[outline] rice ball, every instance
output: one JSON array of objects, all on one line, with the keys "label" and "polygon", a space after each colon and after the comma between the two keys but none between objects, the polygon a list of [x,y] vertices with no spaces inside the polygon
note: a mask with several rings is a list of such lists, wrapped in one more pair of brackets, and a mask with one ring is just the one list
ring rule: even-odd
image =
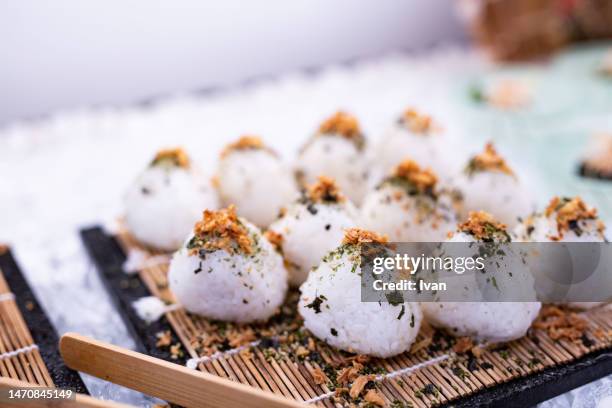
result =
[{"label": "rice ball", "polygon": [[283,302],[287,289],[287,274],[282,258],[262,235],[257,227],[236,215],[235,207],[231,207],[217,211],[204,211],[203,219],[196,223],[193,232],[188,238],[182,248],[175,253],[170,264],[168,275],[169,287],[179,302],[187,311],[213,319],[242,323],[268,320]]},{"label": "rice ball", "polygon": [[217,209],[219,204],[217,194],[210,181],[201,176],[193,167],[187,154],[180,148],[159,151],[151,163],[129,188],[125,197],[125,226],[137,240],[148,246],[165,251],[171,251],[179,248],[204,209]]},{"label": "rice ball", "polygon": [[440,130],[430,116],[420,113],[413,109],[407,109],[397,121],[385,133],[377,146],[375,154],[376,162],[384,174],[388,174],[407,157],[418,158],[420,164],[426,167],[435,168],[440,177],[444,179],[450,178],[453,172],[451,165],[452,158],[449,152],[449,140]]},{"label": "rice ball", "polygon": [[304,326],[317,337],[334,347],[351,352],[386,358],[401,353],[409,349],[417,335],[421,324],[422,316],[418,303],[408,302],[399,303],[361,302],[361,244],[369,242],[386,242],[380,235],[359,229],[348,229],[342,245],[328,254],[310,274],[300,289],[301,293],[298,308],[304,319]]},{"label": "rice ball", "polygon": [[483,152],[473,157],[469,162],[463,174],[457,181],[464,198],[462,218],[465,218],[470,211],[486,211],[510,228],[514,228],[518,223],[520,217],[533,211],[533,203],[529,193],[506,162],[497,152],[492,144],[488,143]]},{"label": "rice ball", "polygon": [[345,230],[355,226],[356,210],[350,201],[346,199],[332,179],[321,176],[318,182],[314,184],[304,193],[303,197],[288,207],[280,219],[272,224],[266,234],[269,239],[277,244],[284,257],[289,273],[289,283],[293,286],[299,286],[305,281],[310,270],[318,265],[323,257],[341,244]]},{"label": "rice ball", "polygon": [[527,332],[533,322],[537,317],[541,306],[540,302],[425,302],[421,304],[426,319],[434,326],[444,328],[451,334],[459,337],[468,336],[480,341],[496,343],[509,341],[523,337]]},{"label": "rice ball", "polygon": [[318,131],[306,144],[301,150],[297,159],[296,170],[297,178],[303,186],[314,183],[319,175],[325,175],[336,180],[341,189],[354,204],[360,205],[365,194],[369,177],[368,166],[366,154],[366,141],[356,118],[344,112],[338,112],[321,124]]},{"label": "rice ball", "polygon": [[515,234],[518,240],[529,242],[605,242],[604,234],[605,228],[603,221],[598,218],[596,209],[588,205],[579,197],[562,197],[553,197],[543,213],[533,213],[515,228]]},{"label": "rice ball", "polygon": [[[511,299],[517,292],[529,298],[533,298],[534,302],[490,301],[468,301],[460,302],[446,301],[421,303],[425,317],[433,326],[444,328],[451,334],[457,336],[470,336],[480,341],[497,342],[509,341],[524,336],[539,312],[542,303],[535,301],[536,295],[530,275],[518,257],[513,257],[511,264],[498,267],[495,281],[491,279],[489,267],[486,274],[476,272],[472,283],[470,277],[466,276],[462,283],[485,299],[489,298],[486,291],[493,287],[499,294],[495,300]],[[459,224],[457,232],[449,241],[456,242],[481,242],[508,243],[511,239],[504,225],[485,212],[473,212],[465,223]]]},{"label": "rice ball", "polygon": [[247,219],[262,228],[266,227],[277,218],[282,208],[295,199],[298,195],[297,187],[291,174],[274,151],[264,145],[261,139],[257,137],[245,136],[226,147],[222,153],[217,175],[218,186],[223,205],[235,205],[239,215]]},{"label": "rice ball", "polygon": [[[605,242],[605,223],[597,216],[597,209],[588,205],[579,197],[553,197],[544,212],[532,214],[516,227],[515,234],[518,240],[526,242]],[[560,274],[569,271],[568,266],[571,261],[566,258],[566,249],[562,248],[546,247],[546,251],[531,254],[530,261],[538,290],[545,296],[553,296],[561,290],[567,291],[568,298],[575,298],[587,299],[595,293],[600,293],[604,287],[612,288],[612,279],[605,269],[606,260],[601,260],[601,267],[597,269],[588,277],[573,276],[561,276]],[[601,305],[603,302],[568,302],[569,306],[581,309],[587,309]],[[602,256],[610,256],[608,251],[603,251]],[[575,279],[580,281],[571,283]]]},{"label": "rice ball", "polygon": [[438,178],[430,169],[423,169],[414,161],[407,159],[399,164],[390,176],[385,179],[379,186],[366,197],[361,210],[361,225],[367,229],[388,235],[389,239],[395,242],[437,242],[445,240],[448,233],[453,231],[457,222],[455,206],[459,204],[458,199],[451,194],[438,188]]}]

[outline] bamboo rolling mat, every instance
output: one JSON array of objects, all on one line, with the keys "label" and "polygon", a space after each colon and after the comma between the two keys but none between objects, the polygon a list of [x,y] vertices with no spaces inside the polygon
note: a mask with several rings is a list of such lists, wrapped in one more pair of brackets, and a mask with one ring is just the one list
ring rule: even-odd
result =
[{"label": "bamboo rolling mat", "polygon": [[11,291],[0,268],[0,376],[48,387],[53,387],[54,384],[38,349],[15,301],[15,296]]},{"label": "bamboo rolling mat", "polygon": [[10,380],[26,382],[35,386],[69,388],[81,394],[86,394],[87,390],[78,373],[66,367],[59,353],[58,346],[58,337],[56,331],[35,295],[12,253],[8,247],[0,245],[0,377]]},{"label": "bamboo rolling mat", "polygon": [[[424,324],[411,351],[388,359],[373,359],[363,362],[364,371],[372,376],[368,387],[375,388],[384,399],[387,407],[428,407],[446,404],[488,388],[537,373],[548,368],[562,366],[595,352],[609,350],[612,345],[612,308],[598,308],[575,316],[585,324],[579,335],[572,339],[551,335],[550,329],[533,327],[525,337],[505,344],[484,348],[467,346],[467,352],[457,340]],[[341,370],[354,364],[355,356],[332,348],[302,332],[300,318],[296,315],[297,292],[291,292],[279,315],[265,325],[238,326],[212,321],[187,313],[183,308],[167,312],[165,316],[181,343],[180,347],[164,342],[164,333],[158,333],[158,347],[174,347],[173,352],[177,357],[185,351],[191,358],[200,358],[199,369],[219,376],[314,405],[332,407],[351,402],[364,402],[362,397],[352,398],[348,396],[348,385],[334,383],[334,379]],[[167,264],[160,263],[140,269],[139,276],[151,294],[168,303],[175,303],[166,278]],[[126,255],[131,250],[145,251],[148,255],[155,256],[161,254],[146,249],[122,231],[117,238]],[[544,309],[555,319],[559,310]],[[326,375],[321,381],[320,372]]]}]

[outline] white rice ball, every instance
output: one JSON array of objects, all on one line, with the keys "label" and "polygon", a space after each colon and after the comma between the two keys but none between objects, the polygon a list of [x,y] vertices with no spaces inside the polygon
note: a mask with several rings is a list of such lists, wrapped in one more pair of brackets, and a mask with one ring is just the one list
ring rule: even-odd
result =
[{"label": "white rice ball", "polygon": [[[360,241],[350,240],[326,256],[319,266],[310,273],[307,280],[301,287],[301,295],[298,308],[304,319],[304,326],[317,337],[334,347],[351,352],[386,358],[401,353],[409,349],[417,335],[421,324],[422,314],[417,303],[406,302],[397,304],[361,301]],[[347,231],[347,237],[354,236],[356,230],[363,236],[365,231],[355,229]]]},{"label": "white rice ball", "polygon": [[239,215],[261,227],[266,227],[277,218],[282,208],[298,196],[298,190],[291,172],[284,165],[276,153],[263,145],[261,139],[254,137],[243,137],[236,142],[225,148],[219,164],[217,177],[221,199],[225,206],[235,204]]},{"label": "white rice ball", "polygon": [[[519,241],[530,242],[605,242],[605,224],[598,218],[596,209],[585,203],[580,197],[565,198],[553,197],[544,212],[532,214],[515,228],[515,236]],[[607,272],[605,259],[600,261],[600,266],[589,276],[584,278],[574,277],[578,282],[564,284],[560,282],[571,277],[559,277],[560,271],[568,271],[566,249],[559,247],[557,255],[554,247],[547,247],[545,252],[531,253],[529,261],[539,292],[546,296],[567,291],[568,298],[575,298],[587,299],[595,293],[601,293],[603,287],[612,288],[612,277]],[[568,306],[580,309],[589,309],[603,304],[603,302],[568,302]],[[603,251],[602,256],[609,256],[609,252]],[[580,264],[574,266],[580,269]]]},{"label": "white rice ball", "polygon": [[534,203],[529,192],[520,181],[514,172],[508,167],[503,158],[498,155],[493,146],[490,142],[486,147],[484,152],[472,158],[463,174],[456,180],[463,193],[464,201],[462,217],[466,217],[470,211],[485,211],[492,214],[497,219],[511,228],[515,227],[521,217],[532,212],[534,208]]},{"label": "white rice ball", "polygon": [[324,256],[341,244],[345,230],[355,226],[356,210],[352,203],[342,195],[332,180],[326,177],[320,177],[319,181],[312,186],[300,200],[289,206],[281,218],[269,226],[268,235],[275,237],[285,259],[289,273],[289,283],[293,286],[299,286],[305,281],[311,269],[318,266]]},{"label": "white rice ball", "polygon": [[425,167],[434,168],[440,177],[445,180],[450,178],[454,171],[452,164],[452,149],[449,145],[450,141],[436,126],[430,116],[421,114],[409,108],[385,133],[378,144],[375,153],[376,162],[380,167],[383,174],[388,174],[407,157],[418,158],[420,164]]},{"label": "white rice ball", "polygon": [[429,170],[422,170],[413,160],[406,160],[396,167],[393,174],[385,180],[365,198],[361,211],[361,224],[364,228],[387,235],[392,242],[437,242],[445,240],[448,233],[453,231],[457,222],[456,212],[453,206],[453,199],[449,193],[437,190],[437,177]]},{"label": "white rice ball", "polygon": [[502,342],[510,341],[524,336],[537,316],[541,307],[540,302],[426,302],[421,304],[425,317],[433,326],[446,328],[449,333],[455,336],[470,336],[479,341]]},{"label": "white rice ball", "polygon": [[535,213],[526,218],[523,222],[516,227],[514,233],[518,240],[528,242],[604,242],[605,238],[604,233],[605,227],[603,223],[597,216],[597,212],[594,208],[589,206],[579,197],[567,198],[553,197],[546,210],[542,213]]},{"label": "white rice ball", "polygon": [[[535,300],[532,302],[490,301],[473,301],[455,302],[451,301],[425,302],[421,304],[425,317],[433,326],[445,328],[454,336],[470,336],[480,341],[497,342],[509,341],[524,336],[539,312],[542,303],[537,302],[533,282],[527,270],[518,257],[511,257],[511,263],[499,265],[495,271],[487,265],[485,275],[477,271],[474,276],[463,276],[461,283],[470,289],[470,296],[478,295],[483,299],[489,299],[490,287],[494,286],[496,294],[493,298],[497,300],[506,300],[518,295]],[[510,242],[510,237],[503,225],[484,212],[470,214],[469,220],[461,225],[458,231],[448,242]],[[495,273],[495,281],[491,279],[491,273]]]},{"label": "white rice ball", "polygon": [[266,320],[275,313],[284,300],[287,289],[287,274],[282,258],[262,235],[258,228],[241,218],[237,218],[233,207],[215,212],[206,211],[203,220],[199,222],[181,249],[174,254],[169,268],[168,279],[170,288],[181,305],[190,312],[214,319],[243,323]]},{"label": "white rice ball", "polygon": [[125,197],[125,226],[136,239],[144,244],[160,250],[170,251],[179,248],[197,220],[205,209],[217,209],[219,204],[217,194],[209,179],[203,177],[193,169],[185,152],[179,149],[160,151],[149,167],[143,172],[129,188]]},{"label": "white rice ball", "polygon": [[296,172],[301,183],[305,185],[316,182],[318,176],[323,175],[333,178],[348,197],[355,205],[360,205],[366,192],[369,176],[364,137],[355,118],[343,112],[338,112],[321,125],[318,133],[313,136],[302,149],[297,159]]}]

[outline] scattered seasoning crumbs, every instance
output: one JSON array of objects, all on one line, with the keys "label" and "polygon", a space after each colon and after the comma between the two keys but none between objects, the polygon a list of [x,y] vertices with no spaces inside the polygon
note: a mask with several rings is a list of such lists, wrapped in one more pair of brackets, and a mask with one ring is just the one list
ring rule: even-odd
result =
[{"label": "scattered seasoning crumbs", "polygon": [[325,373],[318,367],[316,367],[311,370],[311,374],[316,385],[328,384],[329,380]]},{"label": "scattered seasoning crumbs", "polygon": [[505,161],[497,152],[492,143],[488,142],[485,146],[485,151],[473,157],[469,162],[465,170],[468,175],[472,175],[477,172],[487,171],[504,173],[505,174],[515,177],[515,174]]},{"label": "scattered seasoning crumbs", "polygon": [[483,353],[483,349],[482,348],[478,346],[475,346],[471,348],[471,352],[472,354],[475,358],[479,358],[481,357]]},{"label": "scattered seasoning crumbs", "polygon": [[563,338],[574,341],[579,340],[585,332],[587,328],[587,323],[584,318],[573,312],[564,311],[556,306],[547,306],[542,308],[540,314],[534,323],[533,328],[545,330],[550,338],[554,340],[558,340]]},{"label": "scattered seasoning crumbs", "polygon": [[307,348],[303,346],[299,346],[296,350],[295,354],[299,357],[297,358],[302,358],[302,359],[310,354],[310,352]]},{"label": "scattered seasoning crumbs", "polygon": [[181,148],[174,148],[170,149],[165,149],[158,151],[156,155],[150,165],[152,166],[163,165],[169,164],[170,165],[186,169],[190,168],[190,160],[186,152]]},{"label": "scattered seasoning crumbs", "polygon": [[431,395],[435,397],[438,397],[439,395],[439,391],[435,385],[430,383],[431,384],[428,384],[424,387],[421,390],[422,393],[427,395]]},{"label": "scattered seasoning crumbs", "polygon": [[346,385],[355,380],[359,375],[359,371],[364,367],[360,365],[358,366],[352,365],[354,366],[346,367],[340,370],[336,376],[336,382],[341,385]]},{"label": "scattered seasoning crumbs", "polygon": [[390,408],[413,408],[413,404],[409,401],[404,402],[400,400],[396,399],[391,403]]},{"label": "scattered seasoning crumbs", "polygon": [[229,342],[229,347],[236,348],[245,345],[257,339],[254,330],[248,326],[247,328],[240,330],[241,329],[232,330],[227,334],[227,338]]},{"label": "scattered seasoning crumbs", "polygon": [[168,347],[171,345],[172,339],[171,331],[167,330],[165,331],[161,331],[157,333],[156,334],[157,341],[156,343],[156,347],[160,348],[164,347]]},{"label": "scattered seasoning crumbs", "polygon": [[385,405],[385,401],[381,393],[377,390],[373,389],[369,389],[366,393],[364,397],[365,401],[380,407],[384,407]]},{"label": "scattered seasoning crumbs", "polygon": [[468,377],[468,373],[460,367],[459,366],[455,366],[451,368],[454,375],[462,379],[462,380]]},{"label": "scattered seasoning crumbs", "polygon": [[594,343],[587,335],[583,333],[581,337],[581,341],[583,345],[587,348],[589,348],[594,345]]},{"label": "scattered seasoning crumbs", "polygon": [[356,399],[361,393],[365,387],[368,382],[374,380],[375,376],[373,375],[361,375],[354,380],[350,388],[349,394],[351,398]]},{"label": "scattered seasoning crumbs", "polygon": [[457,353],[464,353],[471,350],[473,347],[473,343],[470,337],[460,337],[457,341],[453,347],[453,351]]},{"label": "scattered seasoning crumbs", "polygon": [[334,328],[332,328],[331,327],[330,332],[333,336],[337,336],[338,334],[337,330]]},{"label": "scattered seasoning crumbs", "polygon": [[170,350],[171,358],[175,360],[180,358],[184,356],[184,352],[183,352],[181,343],[176,343],[170,347]]}]

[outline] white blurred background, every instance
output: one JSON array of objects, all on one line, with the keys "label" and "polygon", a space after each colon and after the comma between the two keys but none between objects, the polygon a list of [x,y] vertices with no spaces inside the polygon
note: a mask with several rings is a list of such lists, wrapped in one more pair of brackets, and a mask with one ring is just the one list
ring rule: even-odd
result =
[{"label": "white blurred background", "polygon": [[319,67],[326,64],[376,56],[397,50],[420,50],[436,44],[463,41],[465,36],[458,20],[451,0],[288,0],[218,1],[186,0],[91,0],[87,1],[59,0],[45,2],[34,0],[3,0],[0,5],[0,125],[13,120],[34,118],[58,110],[67,110],[81,106],[127,104],[159,96],[233,84],[250,79],[298,69]]}]

